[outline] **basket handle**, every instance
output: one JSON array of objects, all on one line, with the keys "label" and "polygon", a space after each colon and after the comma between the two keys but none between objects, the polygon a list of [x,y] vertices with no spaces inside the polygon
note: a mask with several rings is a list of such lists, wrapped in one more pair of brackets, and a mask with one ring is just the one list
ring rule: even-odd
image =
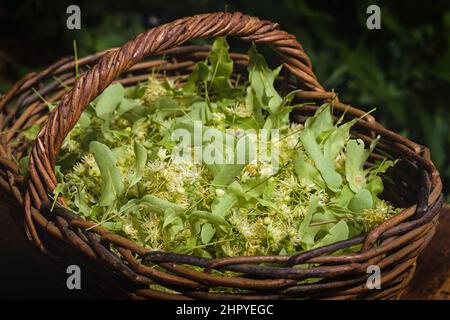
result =
[{"label": "basket handle", "polygon": [[32,195],[39,195],[40,201],[47,201],[47,196],[43,190],[42,180],[49,189],[54,189],[56,182],[54,170],[54,165],[61,146],[64,139],[76,123],[88,104],[116,79],[121,74],[147,56],[158,55],[189,40],[196,38],[207,38],[227,35],[237,37],[246,41],[268,44],[278,53],[285,68],[295,75],[307,91],[324,92],[312,70],[311,61],[293,35],[279,29],[279,25],[271,22],[237,12],[233,13],[218,12],[203,14],[176,20],[151,29],[139,35],[118,49],[111,50],[105,53],[101,60],[87,72],[77,78],[72,89],[63,96],[58,106],[50,113],[47,121],[32,146],[29,163],[30,185],[33,189]]}]

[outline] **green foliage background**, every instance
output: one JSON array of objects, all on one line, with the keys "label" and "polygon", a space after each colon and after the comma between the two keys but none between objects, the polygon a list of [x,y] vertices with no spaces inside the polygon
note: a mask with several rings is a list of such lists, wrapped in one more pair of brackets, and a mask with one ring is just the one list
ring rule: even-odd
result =
[{"label": "green foliage background", "polygon": [[[448,105],[450,93],[450,3],[446,0],[440,0],[429,3],[421,1],[352,1],[322,0],[317,1],[295,0],[259,0],[221,1],[217,0],[123,1],[65,1],[52,2],[41,0],[0,2],[0,93],[8,89],[19,77],[27,72],[42,68],[61,57],[73,53],[72,40],[76,38],[80,56],[123,44],[137,34],[155,25],[192,14],[222,10],[239,11],[278,22],[282,28],[297,36],[311,58],[320,81],[327,89],[334,89],[340,94],[341,100],[366,109],[377,108],[375,115],[386,126],[430,147],[433,159],[439,169],[444,180],[445,192],[449,195],[450,169],[450,110]],[[66,30],[66,7],[71,4],[78,4],[81,8],[83,28],[79,31]],[[367,30],[366,25],[366,7],[374,3],[381,7],[381,30]]]}]

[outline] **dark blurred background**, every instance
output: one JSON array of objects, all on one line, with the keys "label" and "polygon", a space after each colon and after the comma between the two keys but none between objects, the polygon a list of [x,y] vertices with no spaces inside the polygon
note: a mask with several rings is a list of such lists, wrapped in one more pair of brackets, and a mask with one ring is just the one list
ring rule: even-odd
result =
[{"label": "dark blurred background", "polygon": [[[419,1],[389,1],[283,0],[233,1],[199,0],[77,1],[64,1],[25,0],[0,2],[0,92],[4,92],[20,77],[30,71],[41,69],[60,58],[73,53],[72,41],[76,39],[80,56],[123,44],[139,33],[155,25],[188,15],[221,10],[239,11],[277,22],[284,29],[297,36],[311,58],[320,81],[328,89],[334,89],[341,95],[341,100],[369,110],[376,106],[375,117],[389,128],[397,131],[431,148],[433,159],[443,176],[448,200],[450,175],[450,110],[448,105],[450,98],[450,2],[446,0],[429,2]],[[71,4],[80,5],[82,29],[78,31],[71,31],[66,28],[66,7]],[[381,30],[367,30],[366,25],[366,10],[369,4],[378,4],[381,9]]]}]

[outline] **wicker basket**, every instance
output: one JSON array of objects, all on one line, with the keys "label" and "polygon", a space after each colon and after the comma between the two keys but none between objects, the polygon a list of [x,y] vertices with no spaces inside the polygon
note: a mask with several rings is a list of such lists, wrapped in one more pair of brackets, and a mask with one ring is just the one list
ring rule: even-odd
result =
[{"label": "wicker basket", "polygon": [[[55,259],[55,266],[67,266],[68,261],[79,263],[84,275],[102,296],[112,297],[176,299],[275,299],[292,298],[365,299],[398,298],[412,277],[418,256],[433,236],[442,202],[442,186],[439,174],[430,159],[429,150],[383,127],[370,115],[356,121],[352,134],[368,142],[381,134],[381,139],[369,162],[388,156],[403,159],[390,172],[383,197],[395,205],[406,209],[370,232],[355,238],[291,256],[252,256],[209,259],[166,252],[152,252],[83,219],[62,207],[57,207],[51,212],[49,194],[56,186],[54,164],[64,138],[73,127],[88,104],[115,80],[128,87],[146,79],[153,70],[158,70],[161,76],[177,78],[190,73],[197,61],[205,59],[209,50],[209,46],[180,46],[189,40],[227,35],[270,46],[278,55],[284,66],[282,75],[277,80],[278,89],[285,92],[300,88],[304,90],[296,94],[297,101],[310,102],[307,106],[291,113],[291,120],[302,122],[324,101],[332,101],[336,117],[347,110],[346,118],[359,118],[366,113],[337,101],[333,93],[325,91],[313,73],[310,60],[295,37],[279,29],[278,24],[237,13],[204,14],[177,20],[149,30],[121,47],[92,55],[77,61],[82,76],[75,77],[75,61],[70,57],[61,60],[41,72],[29,74],[15,84],[0,100],[0,189],[9,203],[17,207],[14,217],[37,247]],[[377,264],[382,270],[382,290],[371,290],[366,286],[368,266]],[[37,123],[46,123],[31,146],[17,134]],[[244,73],[249,60],[245,54],[231,53],[235,68],[235,74]],[[27,179],[20,174],[17,163],[30,151]],[[46,104],[32,91],[35,87],[48,102],[59,102],[59,106],[49,113]],[[357,253],[343,255],[335,251],[360,244],[361,250]],[[239,276],[223,276],[213,270],[238,272]],[[314,266],[308,269],[294,267],[305,262]],[[172,290],[158,290],[150,284],[157,284]],[[145,60],[150,56],[160,56],[155,60]],[[322,279],[313,283],[307,279]]]}]

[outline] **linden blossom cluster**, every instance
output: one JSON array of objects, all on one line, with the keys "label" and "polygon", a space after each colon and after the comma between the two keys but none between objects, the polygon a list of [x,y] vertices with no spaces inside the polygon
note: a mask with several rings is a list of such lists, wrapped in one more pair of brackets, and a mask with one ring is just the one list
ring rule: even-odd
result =
[{"label": "linden blossom cluster", "polygon": [[[303,125],[289,122],[289,113],[294,106],[292,92],[282,98],[273,85],[280,69],[270,70],[262,56],[252,47],[249,52],[248,81],[242,83],[232,79],[233,63],[228,54],[228,46],[224,38],[217,38],[206,61],[198,62],[189,77],[173,81],[152,77],[134,87],[126,88],[119,84],[112,84],[87,108],[65,140],[56,165],[58,184],[52,195],[56,200],[61,193],[74,212],[149,249],[192,254],[207,257],[266,254],[290,254],[347,239],[380,224],[398,211],[379,197],[384,185],[380,177],[395,162],[386,160],[365,168],[364,164],[375,144],[366,149],[363,142],[350,136],[350,128],[355,121],[344,122],[344,117],[333,123],[332,105],[324,104]],[[33,139],[40,127],[23,132],[24,138]]]}]

